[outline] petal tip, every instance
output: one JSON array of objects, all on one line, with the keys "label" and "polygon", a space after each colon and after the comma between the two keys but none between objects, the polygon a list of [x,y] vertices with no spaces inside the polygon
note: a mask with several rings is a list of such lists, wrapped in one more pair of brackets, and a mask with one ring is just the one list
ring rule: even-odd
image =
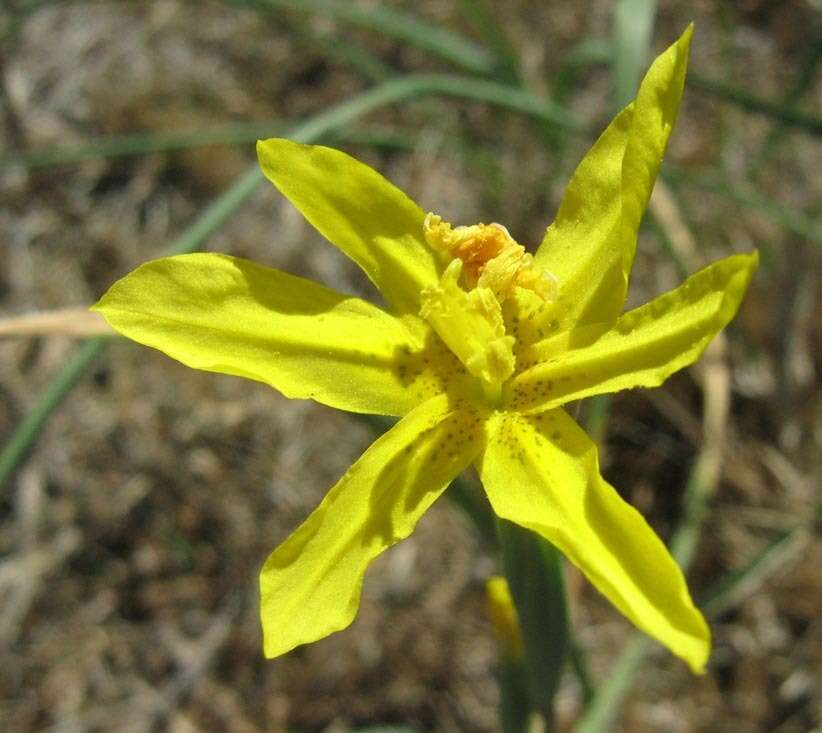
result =
[{"label": "petal tip", "polygon": [[686,649],[676,652],[686,663],[693,675],[701,676],[706,673],[706,667],[711,653],[712,645],[712,636],[710,628],[702,613],[694,607],[698,620],[698,631],[694,633],[689,642]]},{"label": "petal tip", "polygon": [[760,260],[758,249],[754,251],[737,256],[740,264],[737,273],[736,280],[740,285],[740,302],[758,269]]},{"label": "petal tip", "polygon": [[694,23],[691,21],[682,33],[678,40],[674,44],[680,54],[681,54],[684,67],[687,68],[689,62],[690,50],[694,29]]},{"label": "petal tip", "polygon": [[276,157],[285,154],[291,149],[305,147],[309,147],[286,138],[271,137],[273,138],[262,139],[258,139],[255,146],[259,164],[265,172],[271,169],[277,161]]},{"label": "petal tip", "polygon": [[710,638],[706,643],[703,650],[701,649],[695,654],[685,660],[692,674],[698,676],[702,676],[706,674],[707,670],[706,666],[710,656],[711,648]]},{"label": "petal tip", "polygon": [[759,252],[758,250],[754,250],[748,254],[751,264],[751,270],[754,271],[758,268],[760,260]]}]

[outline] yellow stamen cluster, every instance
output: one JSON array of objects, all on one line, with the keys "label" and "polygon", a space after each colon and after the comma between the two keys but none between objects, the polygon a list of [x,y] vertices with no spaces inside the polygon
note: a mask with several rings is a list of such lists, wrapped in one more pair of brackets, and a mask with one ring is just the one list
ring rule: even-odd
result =
[{"label": "yellow stamen cluster", "polygon": [[425,218],[423,228],[426,241],[435,251],[441,252],[450,258],[462,261],[465,284],[470,289],[477,287],[490,289],[501,303],[512,294],[516,286],[532,291],[545,301],[550,302],[556,299],[558,287],[556,278],[550,273],[540,271],[535,268],[533,258],[522,245],[518,244],[503,225],[496,223],[454,227],[437,215],[430,213]]},{"label": "yellow stamen cluster", "polygon": [[461,260],[454,258],[447,267],[438,285],[425,288],[421,293],[421,317],[429,322],[445,343],[467,368],[470,373],[482,381],[492,399],[498,399],[500,385],[513,374],[515,363],[513,352],[514,338],[506,333],[499,302],[488,288],[478,287],[467,292],[457,285],[463,266]]},{"label": "yellow stamen cluster", "polygon": [[518,288],[529,290],[544,302],[555,302],[558,288],[556,278],[537,269],[532,256],[513,239],[505,227],[497,223],[453,227],[433,213],[428,213],[423,224],[423,232],[427,243],[435,251],[444,255],[449,261],[438,284],[424,288],[420,295],[421,305],[420,315],[429,322],[444,342],[465,366],[469,373],[481,381],[486,398],[494,405],[501,397],[501,385],[514,373],[516,360],[514,353],[515,337],[507,333],[501,305]]}]

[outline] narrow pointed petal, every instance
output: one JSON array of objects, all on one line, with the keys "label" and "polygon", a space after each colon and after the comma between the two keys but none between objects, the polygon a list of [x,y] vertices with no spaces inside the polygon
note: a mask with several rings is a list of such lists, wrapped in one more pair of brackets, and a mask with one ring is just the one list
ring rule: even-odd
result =
[{"label": "narrow pointed petal", "polygon": [[676,118],[684,84],[692,26],[677,41],[654,61],[641,84],[635,100],[615,118],[579,165],[568,186],[556,218],[549,228],[535,256],[537,266],[551,272],[559,280],[559,299],[554,317],[562,330],[577,324],[614,321],[623,308],[640,222],[649,198]]},{"label": "narrow pointed petal", "polygon": [[755,252],[748,255],[735,255],[716,262],[690,277],[679,287],[620,317],[612,329],[600,336],[601,330],[595,326],[578,328],[534,345],[520,356],[521,360],[536,362],[513,379],[510,386],[509,406],[523,412],[541,412],[583,397],[637,387],[657,387],[676,371],[696,361],[713,338],[735,315],[758,264],[758,256]]},{"label": "narrow pointed petal", "polygon": [[600,475],[596,447],[581,428],[561,409],[538,416],[524,416],[511,413],[499,416],[489,430],[488,444],[480,462],[480,475],[493,509],[499,516],[540,534],[560,549],[629,620],[687,662],[694,672],[702,672],[710,651],[710,632],[700,612],[694,607],[681,570],[648,524]]},{"label": "narrow pointed petal", "polygon": [[257,149],[260,164],[265,175],[323,236],[358,264],[398,314],[417,313],[419,309],[419,293],[424,287],[436,285],[441,271],[434,254],[425,243],[423,235],[424,212],[404,193],[371,168],[340,151],[325,147],[300,144],[288,140],[274,138],[258,142]]},{"label": "narrow pointed petal", "polygon": [[419,406],[373,444],[330,491],[320,505],[296,531],[268,557],[261,574],[261,612],[266,657],[273,657],[347,627],[357,614],[365,570],[375,557],[411,533],[419,519],[457,474],[467,467],[483,447],[483,422],[477,414],[450,407],[445,397],[438,397]]},{"label": "narrow pointed petal", "polygon": [[[291,398],[307,398],[348,411],[401,415],[443,388],[447,377],[460,366],[431,331],[427,342],[420,342],[399,319],[362,300],[339,294],[319,284],[241,259],[223,255],[199,253],[166,258],[146,263],[113,285],[95,307],[114,329],[133,340],[158,349],[190,367],[263,381]],[[417,332],[425,332],[427,327],[419,320]]]}]

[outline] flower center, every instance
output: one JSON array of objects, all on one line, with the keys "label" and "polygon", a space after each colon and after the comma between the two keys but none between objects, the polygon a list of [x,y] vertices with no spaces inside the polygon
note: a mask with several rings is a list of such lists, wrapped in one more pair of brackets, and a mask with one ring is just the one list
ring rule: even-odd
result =
[{"label": "flower center", "polygon": [[423,231],[427,244],[450,260],[438,285],[425,288],[421,294],[421,317],[425,318],[471,374],[480,380],[487,397],[494,403],[499,401],[502,383],[510,377],[515,368],[514,337],[507,334],[500,304],[514,294],[516,288],[530,290],[546,303],[556,300],[558,284],[554,275],[536,269],[532,256],[513,239],[505,227],[496,223],[453,227],[432,212],[425,217]]},{"label": "flower center", "polygon": [[505,227],[498,223],[454,227],[437,215],[429,212],[424,221],[423,230],[426,241],[433,249],[453,259],[460,259],[463,263],[463,279],[468,288],[488,287],[500,302],[511,296],[515,287],[520,287],[534,292],[546,302],[556,301],[558,286],[557,278],[550,273],[540,271],[535,268],[533,256],[526,252],[524,247],[516,242]]}]

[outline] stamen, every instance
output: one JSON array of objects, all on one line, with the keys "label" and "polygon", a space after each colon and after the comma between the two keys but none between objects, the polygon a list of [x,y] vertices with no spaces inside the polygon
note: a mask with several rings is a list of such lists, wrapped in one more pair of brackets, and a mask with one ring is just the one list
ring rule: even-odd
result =
[{"label": "stamen", "polygon": [[490,289],[500,302],[511,296],[515,286],[530,290],[547,302],[552,302],[556,299],[558,288],[557,280],[552,274],[535,269],[533,258],[522,245],[518,244],[503,225],[496,223],[453,227],[436,214],[428,213],[423,224],[424,235],[428,245],[452,259],[459,259],[463,264],[463,279],[468,289],[479,287]]},{"label": "stamen", "polygon": [[501,304],[519,288],[529,290],[544,302],[556,301],[558,287],[555,276],[535,268],[533,257],[513,239],[505,227],[497,223],[453,227],[431,212],[425,217],[423,228],[425,238],[430,247],[450,260],[438,285],[422,289],[420,317],[425,318],[452,352],[457,356],[471,374],[480,380],[487,399],[494,405],[501,399],[502,385],[513,373],[515,368],[514,336],[507,334]]}]

